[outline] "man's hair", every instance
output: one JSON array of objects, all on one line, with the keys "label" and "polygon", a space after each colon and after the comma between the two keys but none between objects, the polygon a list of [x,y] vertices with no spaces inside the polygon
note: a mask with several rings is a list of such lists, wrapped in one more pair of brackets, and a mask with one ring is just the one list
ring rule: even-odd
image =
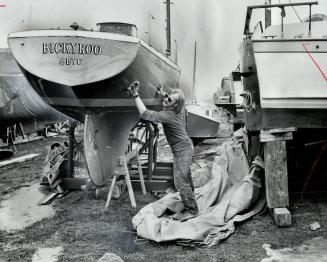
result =
[{"label": "man's hair", "polygon": [[179,98],[177,102],[176,103],[175,111],[178,113],[182,111],[184,107],[185,103],[185,97],[183,92],[179,89],[174,89],[169,93],[172,94],[178,94]]}]

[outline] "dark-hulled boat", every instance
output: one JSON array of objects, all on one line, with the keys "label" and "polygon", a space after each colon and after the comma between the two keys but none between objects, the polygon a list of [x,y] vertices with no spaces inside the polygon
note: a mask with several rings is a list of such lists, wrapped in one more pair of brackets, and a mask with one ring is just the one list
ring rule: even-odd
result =
[{"label": "dark-hulled boat", "polygon": [[48,104],[69,116],[85,123],[84,142],[89,171],[93,181],[96,185],[100,185],[110,180],[119,157],[124,154],[128,139],[128,134],[133,125],[139,120],[133,100],[127,96],[125,90],[130,83],[137,80],[141,83],[139,93],[146,105],[150,108],[161,107],[162,98],[157,97],[156,91],[159,84],[165,89],[178,88],[180,71],[176,64],[136,36],[136,28],[133,24],[119,23],[100,23],[100,31],[93,31],[81,30],[77,25],[73,25],[74,30],[40,30],[11,33],[8,38],[8,44],[17,62],[30,83],[36,91]]},{"label": "dark-hulled boat", "polygon": [[24,125],[24,133],[28,134],[42,130],[48,124],[67,120],[68,118],[61,113],[55,110],[45,103],[29,84],[13,57],[9,49],[10,48],[1,48],[0,51],[0,119],[1,123],[0,128],[0,136],[7,136],[7,127],[20,123],[22,128]]},{"label": "dark-hulled boat", "polygon": [[1,91],[0,100],[0,118],[2,123],[14,123],[18,121],[25,121],[33,118],[43,120],[47,119],[52,120],[56,119],[56,111],[49,107],[37,94],[31,87],[22,73],[8,48],[0,49],[0,93]]}]

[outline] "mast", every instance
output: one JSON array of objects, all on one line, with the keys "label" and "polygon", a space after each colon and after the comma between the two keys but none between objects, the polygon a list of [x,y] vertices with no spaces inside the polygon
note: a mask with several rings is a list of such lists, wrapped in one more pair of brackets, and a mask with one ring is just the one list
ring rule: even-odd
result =
[{"label": "mast", "polygon": [[[271,10],[270,8],[266,8],[265,11],[265,28],[269,27],[270,25],[271,27]],[[265,4],[267,5],[271,5],[271,0],[265,0]]]},{"label": "mast", "polygon": [[155,20],[155,18],[149,11],[148,14],[148,32],[145,33],[148,33],[148,43],[151,47],[152,46],[151,39],[151,24],[152,20]]},{"label": "mast", "polygon": [[171,55],[171,29],[170,12],[170,5],[172,4],[170,0],[166,0],[166,2],[164,2],[166,5],[166,14],[167,18],[166,33],[167,42],[166,55],[167,57]]},{"label": "mast", "polygon": [[194,59],[193,76],[193,80],[192,91],[192,95],[191,100],[192,98],[192,103],[196,103],[195,90],[196,74],[196,66],[197,50],[197,41],[195,41],[194,54]]},{"label": "mast", "polygon": [[178,47],[176,39],[174,40],[175,44],[175,62],[177,65],[178,61]]}]

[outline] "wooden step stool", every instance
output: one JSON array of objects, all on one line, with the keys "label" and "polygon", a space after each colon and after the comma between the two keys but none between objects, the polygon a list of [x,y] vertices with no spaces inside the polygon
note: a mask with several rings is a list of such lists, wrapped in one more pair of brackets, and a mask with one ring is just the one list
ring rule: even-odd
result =
[{"label": "wooden step stool", "polygon": [[119,158],[117,166],[114,172],[114,173],[109,191],[105,206],[105,209],[108,209],[109,207],[113,192],[114,188],[114,187],[119,176],[124,176],[130,199],[132,208],[136,208],[136,203],[132,186],[130,178],[130,175],[129,170],[127,164],[129,162],[134,158],[137,162],[141,185],[143,195],[147,194],[146,193],[145,185],[143,176],[142,169],[138,153],[138,148],[135,149],[127,153]]}]

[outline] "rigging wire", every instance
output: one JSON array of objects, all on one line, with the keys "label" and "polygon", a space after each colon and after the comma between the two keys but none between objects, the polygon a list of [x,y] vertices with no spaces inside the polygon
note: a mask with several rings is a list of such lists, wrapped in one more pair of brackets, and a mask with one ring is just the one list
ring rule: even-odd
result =
[{"label": "rigging wire", "polygon": [[293,5],[294,4],[290,1],[292,0],[289,0],[290,5],[291,4],[294,11],[300,22],[302,23],[302,21],[295,8]]}]

